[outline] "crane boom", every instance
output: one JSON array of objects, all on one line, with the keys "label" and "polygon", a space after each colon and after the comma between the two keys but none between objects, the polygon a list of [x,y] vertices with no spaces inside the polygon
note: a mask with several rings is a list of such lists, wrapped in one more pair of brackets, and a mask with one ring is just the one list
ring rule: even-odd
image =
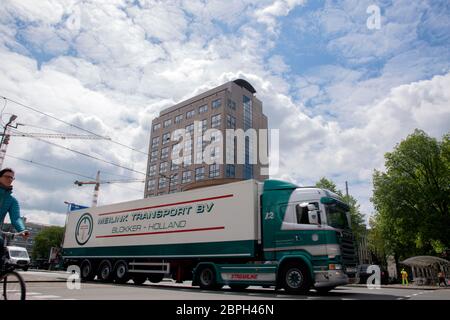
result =
[{"label": "crane boom", "polygon": [[59,134],[39,133],[28,133],[15,131],[8,134],[10,136],[25,137],[29,137],[50,138],[71,139],[82,139],[103,140],[112,140],[110,139],[112,138],[93,135],[84,135],[65,133],[64,135],[63,133]]}]

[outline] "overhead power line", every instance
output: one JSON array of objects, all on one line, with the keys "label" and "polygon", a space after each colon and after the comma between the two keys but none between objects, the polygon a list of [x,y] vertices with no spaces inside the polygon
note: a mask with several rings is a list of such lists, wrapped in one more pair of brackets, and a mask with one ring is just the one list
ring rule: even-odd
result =
[{"label": "overhead power line", "polygon": [[[19,102],[1,95],[0,97],[6,100],[14,103],[27,109],[31,110],[40,114],[48,117],[65,124],[72,127],[89,133],[96,136],[100,137],[104,139],[110,139],[107,137],[105,137],[89,130],[85,129],[81,127],[60,119],[48,114],[38,110],[32,107]],[[134,151],[148,156],[148,153],[134,148],[114,140],[110,140],[111,142]]]},{"label": "overhead power line", "polygon": [[[26,162],[47,168],[65,173],[89,179],[94,179],[94,177],[85,175],[75,172],[55,167],[50,165],[37,162],[32,160],[25,159],[7,154],[6,156],[14,159]],[[117,187],[128,189],[139,192],[142,190],[138,190],[133,188],[126,187],[121,185]],[[137,182],[142,183],[142,180],[138,180],[134,182]],[[126,182],[133,182],[131,181],[123,181]]]},{"label": "overhead power line", "polygon": [[114,163],[110,161],[93,156],[83,152],[72,149],[69,148],[49,141],[36,137],[32,136],[31,138],[41,141],[59,148],[67,150],[87,157],[118,167],[123,169],[141,174],[146,175],[146,173],[130,168]]}]

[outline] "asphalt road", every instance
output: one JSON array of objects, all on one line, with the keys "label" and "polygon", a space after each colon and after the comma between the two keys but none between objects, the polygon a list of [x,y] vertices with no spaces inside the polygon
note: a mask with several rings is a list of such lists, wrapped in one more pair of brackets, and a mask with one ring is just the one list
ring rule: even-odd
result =
[{"label": "asphalt road", "polygon": [[281,290],[275,292],[272,288],[250,287],[246,291],[239,292],[233,291],[227,287],[217,291],[210,291],[202,290],[197,287],[190,287],[188,282],[177,284],[169,280],[165,280],[158,284],[153,284],[147,281],[143,286],[135,286],[132,282],[123,285],[107,283],[93,282],[81,283],[79,288],[68,289],[67,273],[27,271],[29,272],[21,272],[27,282],[27,300],[181,300],[260,300],[379,300],[450,300],[450,289],[431,290],[388,288],[374,289],[358,286],[346,286],[337,288],[326,295],[320,295],[312,289],[308,295],[292,295],[286,294]]}]

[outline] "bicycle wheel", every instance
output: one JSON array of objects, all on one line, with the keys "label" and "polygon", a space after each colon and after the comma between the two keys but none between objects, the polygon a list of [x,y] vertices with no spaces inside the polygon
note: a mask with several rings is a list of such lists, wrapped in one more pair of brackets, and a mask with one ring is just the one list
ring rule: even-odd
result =
[{"label": "bicycle wheel", "polygon": [[9,271],[3,278],[3,300],[25,300],[26,296],[26,290],[25,283],[22,277],[18,273],[14,271]]}]

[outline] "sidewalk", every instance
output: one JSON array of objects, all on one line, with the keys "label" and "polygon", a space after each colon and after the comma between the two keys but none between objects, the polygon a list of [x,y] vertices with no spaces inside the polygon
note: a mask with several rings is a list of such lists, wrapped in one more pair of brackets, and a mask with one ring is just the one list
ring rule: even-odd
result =
[{"label": "sidewalk", "polygon": [[[425,290],[435,290],[446,289],[450,289],[450,286],[446,287],[442,287],[425,285],[416,285],[412,283],[411,282],[408,286],[400,284],[381,285],[381,288],[394,289],[404,289]],[[350,284],[346,286],[357,287],[361,287],[366,288],[368,284]]]}]

